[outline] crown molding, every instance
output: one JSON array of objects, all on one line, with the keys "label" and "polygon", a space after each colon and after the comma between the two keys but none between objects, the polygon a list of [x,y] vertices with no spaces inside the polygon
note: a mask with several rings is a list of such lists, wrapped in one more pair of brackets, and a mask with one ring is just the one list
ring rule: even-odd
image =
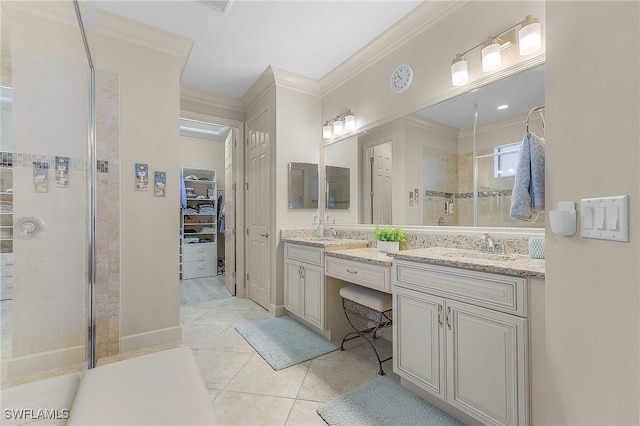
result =
[{"label": "crown molding", "polygon": [[[522,125],[522,134],[524,135],[526,131],[525,126],[528,113],[524,113],[511,117],[496,121],[483,125],[477,126],[477,134],[481,134],[497,130],[515,125]],[[469,128],[460,130],[460,138],[473,137],[473,128]],[[539,117],[535,116],[537,117],[532,117],[532,120],[539,120]]]},{"label": "crown molding", "polygon": [[402,119],[405,123],[423,129],[430,131],[434,131],[443,135],[457,138],[460,133],[459,129],[430,119],[413,114]]},{"label": "crown molding", "polygon": [[209,92],[202,91],[184,86],[181,86],[180,98],[185,101],[189,101],[210,106],[244,113],[245,110],[240,99],[226,97]]},{"label": "crown molding", "polygon": [[279,68],[271,66],[274,76],[276,86],[286,88],[308,95],[318,97],[322,97],[318,80],[310,78]]},{"label": "crown molding", "polygon": [[[95,8],[95,28],[96,34],[102,35],[181,58],[181,75],[184,70],[193,45],[194,40],[111,13],[99,8]],[[8,1],[3,3],[3,7],[8,7],[9,13],[13,10],[70,25],[77,26],[77,19],[71,1],[46,1],[42,2],[22,1]],[[87,16],[82,16],[87,31],[91,31]]]},{"label": "crown molding", "polygon": [[245,111],[249,111],[265,94],[275,86],[275,75],[272,67],[268,66],[258,78],[254,84],[249,88],[241,98],[241,102],[244,107]]},{"label": "crown molding", "polygon": [[180,75],[182,75],[193,46],[193,40],[183,36],[141,23],[137,21],[96,8],[97,15],[96,20],[98,24],[96,30],[97,33],[103,35],[129,43],[148,48],[177,57],[181,58],[181,70]]},{"label": "crown molding", "polygon": [[394,51],[415,38],[431,27],[469,2],[471,0],[445,0],[441,1],[425,1],[393,25],[383,33],[324,76],[319,80],[321,93],[323,96],[335,90],[345,83],[376,63]]}]

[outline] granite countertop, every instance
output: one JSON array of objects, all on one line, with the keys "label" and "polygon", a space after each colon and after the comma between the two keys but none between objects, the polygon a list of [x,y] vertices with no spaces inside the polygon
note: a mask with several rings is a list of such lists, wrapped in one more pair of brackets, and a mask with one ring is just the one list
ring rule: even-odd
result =
[{"label": "granite countertop", "polygon": [[533,259],[529,256],[512,254],[502,255],[487,254],[476,250],[472,250],[438,247],[431,247],[400,251],[392,253],[393,257],[399,260],[413,261],[443,266],[455,267],[465,269],[522,277],[545,278],[545,259]]},{"label": "granite countertop", "polygon": [[378,251],[376,248],[356,248],[353,249],[329,250],[325,251],[325,256],[340,258],[344,259],[364,262],[388,267],[392,267],[393,258],[386,253]]},{"label": "granite countertop", "polygon": [[334,250],[339,249],[344,249],[363,248],[368,246],[368,241],[364,240],[346,239],[340,238],[324,237],[320,239],[316,237],[302,236],[282,237],[282,241],[292,243],[328,249]]}]

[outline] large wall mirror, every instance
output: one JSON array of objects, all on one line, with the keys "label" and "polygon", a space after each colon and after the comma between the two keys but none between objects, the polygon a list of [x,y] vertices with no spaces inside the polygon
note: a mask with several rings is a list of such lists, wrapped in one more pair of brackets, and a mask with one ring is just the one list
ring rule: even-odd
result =
[{"label": "large wall mirror", "polygon": [[289,209],[318,209],[318,204],[319,185],[318,176],[318,164],[309,163],[291,162],[289,166]]},{"label": "large wall mirror", "polygon": [[[330,215],[328,223],[345,224],[389,224],[411,226],[438,226],[535,227],[544,228],[544,213],[533,223],[510,219],[509,212],[519,145],[526,133],[528,112],[533,108],[544,104],[544,64],[510,76],[347,139],[325,146],[323,150],[325,164],[333,164],[338,160],[351,171],[351,207],[349,216]],[[540,114],[531,115],[529,130],[543,137],[543,121]]]}]

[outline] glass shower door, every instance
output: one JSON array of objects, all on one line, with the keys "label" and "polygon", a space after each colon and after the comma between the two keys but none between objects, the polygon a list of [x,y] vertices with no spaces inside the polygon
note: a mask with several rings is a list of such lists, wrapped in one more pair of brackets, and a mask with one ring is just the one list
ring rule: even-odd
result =
[{"label": "glass shower door", "polygon": [[87,57],[72,2],[20,2],[2,1],[2,64],[0,78],[2,93],[2,138],[0,145],[2,164],[1,200],[2,204],[2,335],[1,348],[2,388],[86,369],[90,315],[88,236],[89,232],[88,189],[88,101]]}]

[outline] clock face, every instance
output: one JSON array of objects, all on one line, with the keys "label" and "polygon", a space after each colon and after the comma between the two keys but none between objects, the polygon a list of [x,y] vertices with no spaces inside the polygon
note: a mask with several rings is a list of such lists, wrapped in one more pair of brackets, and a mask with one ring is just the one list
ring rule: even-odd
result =
[{"label": "clock face", "polygon": [[391,76],[391,87],[394,92],[399,93],[403,92],[408,89],[413,82],[414,72],[412,67],[408,65],[399,65],[394,71]]}]

